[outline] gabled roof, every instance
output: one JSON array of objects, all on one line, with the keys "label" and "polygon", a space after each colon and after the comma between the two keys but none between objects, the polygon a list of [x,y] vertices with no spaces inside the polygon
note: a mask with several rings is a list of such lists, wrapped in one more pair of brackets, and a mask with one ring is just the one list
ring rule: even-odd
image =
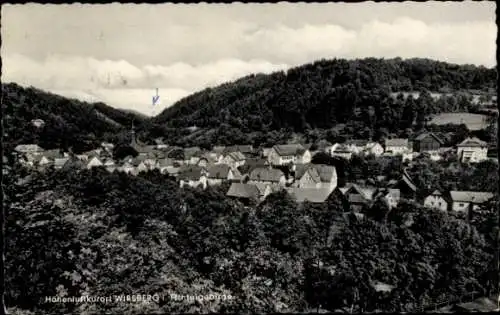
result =
[{"label": "gabled roof", "polygon": [[220,154],[224,153],[224,152],[226,148],[225,146],[214,146],[212,150],[210,151],[214,153]]},{"label": "gabled roof", "polygon": [[408,139],[399,138],[395,138],[393,139],[386,139],[385,142],[385,146],[405,147],[409,146],[408,145]]},{"label": "gabled roof", "polygon": [[36,144],[19,144],[21,145],[17,145],[14,150],[18,152],[24,153],[27,152],[40,152],[44,150],[39,146]]},{"label": "gabled roof", "polygon": [[236,152],[231,152],[227,154],[226,153],[226,157],[229,157],[235,161],[241,161],[245,160],[245,158],[244,154],[239,151],[234,151]]},{"label": "gabled roof", "polygon": [[279,182],[281,178],[285,176],[283,172],[282,171],[278,169],[268,168],[255,168],[250,174],[249,179],[253,181],[275,182]]},{"label": "gabled roof", "polygon": [[468,138],[463,141],[459,144],[458,143],[457,147],[488,147],[488,145],[486,142],[482,141],[475,137],[473,138]]},{"label": "gabled roof", "polygon": [[273,147],[280,157],[281,156],[294,156],[303,154],[306,150],[301,144],[287,144],[285,145],[276,145]]},{"label": "gabled roof", "polygon": [[164,167],[173,166],[174,164],[174,159],[170,158],[163,158],[165,159],[160,159],[158,162],[158,166],[160,167]]},{"label": "gabled roof", "polygon": [[245,198],[258,198],[260,194],[258,188],[254,185],[250,184],[236,183],[232,183],[226,195],[230,197]]},{"label": "gabled roof", "polygon": [[442,193],[438,190],[434,190],[431,194],[431,195],[436,196],[442,196]]},{"label": "gabled roof", "polygon": [[51,150],[45,150],[41,155],[47,158],[52,160],[56,158],[61,158],[65,156],[61,153],[60,149],[53,149]]},{"label": "gabled roof", "polygon": [[372,201],[377,190],[376,188],[366,187],[362,187],[356,184],[353,184],[351,190],[348,192],[349,196],[349,201],[352,202],[363,202]]},{"label": "gabled roof", "polygon": [[312,188],[288,188],[286,189],[290,196],[298,202],[302,202],[307,201],[314,203],[321,203],[326,201],[332,192],[333,191],[327,188],[322,189]]},{"label": "gabled roof", "polygon": [[83,169],[85,166],[83,162],[77,158],[73,157],[69,157],[62,167],[63,170],[76,169]]},{"label": "gabled roof", "polygon": [[58,158],[54,159],[54,166],[59,167],[61,167],[70,159],[66,157],[67,158]]},{"label": "gabled roof", "polygon": [[231,167],[229,165],[223,164],[218,164],[211,166],[208,170],[208,178],[215,179],[227,179],[230,171],[231,171]]},{"label": "gabled roof", "polygon": [[265,183],[261,183],[259,182],[251,185],[255,185],[258,189],[261,196],[264,195],[265,192],[268,187],[270,188],[271,192],[275,192],[279,190],[281,188],[277,185]]},{"label": "gabled roof", "polygon": [[444,144],[443,140],[436,135],[435,133],[429,132],[424,132],[415,138],[414,141],[420,141],[428,137],[432,137],[441,144]]},{"label": "gabled roof", "polygon": [[196,181],[200,179],[203,174],[203,170],[201,167],[197,166],[184,166],[179,169],[179,178],[185,180],[191,180]]},{"label": "gabled roof", "polygon": [[364,147],[368,144],[368,140],[352,139],[354,140],[347,140],[345,143],[345,144],[350,146],[351,145],[359,147]]},{"label": "gabled roof", "polygon": [[488,201],[494,197],[494,193],[485,192],[463,191],[450,191],[450,195],[452,200],[455,202],[470,202],[480,204]]},{"label": "gabled roof", "polygon": [[295,179],[299,179],[303,177],[305,173],[309,170],[313,170],[311,176],[317,176],[319,182],[330,182],[335,174],[336,174],[336,170],[334,166],[319,164],[296,164]]},{"label": "gabled roof", "polygon": [[225,148],[224,153],[238,152],[245,153],[253,153],[254,150],[252,146],[250,145],[233,145],[235,146],[230,146]]},{"label": "gabled roof", "polygon": [[190,147],[184,149],[184,155],[185,159],[189,159],[192,157],[201,157],[202,151],[199,147]]}]

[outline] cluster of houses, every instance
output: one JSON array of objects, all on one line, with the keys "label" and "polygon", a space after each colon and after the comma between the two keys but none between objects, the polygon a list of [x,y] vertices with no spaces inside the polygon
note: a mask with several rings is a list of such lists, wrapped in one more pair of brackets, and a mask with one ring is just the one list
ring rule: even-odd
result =
[{"label": "cluster of houses", "polygon": [[[308,201],[315,203],[325,202],[334,192],[355,210],[372,205],[378,200],[384,201],[389,208],[395,207],[401,198],[415,199],[417,188],[404,170],[401,179],[377,184],[349,183],[339,188],[336,167],[328,165],[311,164],[312,156],[318,152],[311,150],[311,145],[295,144],[281,144],[268,148],[254,149],[251,145],[217,146],[208,151],[195,147],[183,148],[164,144],[159,141],[154,145],[143,145],[132,135],[131,145],[138,153],[136,157],[129,156],[119,160],[113,159],[113,144],[103,142],[100,148],[79,154],[57,150],[45,150],[34,144],[18,145],[15,150],[20,160],[27,166],[40,169],[51,166],[57,169],[75,169],[102,167],[111,172],[119,171],[134,175],[147,171],[157,169],[162,173],[175,177],[181,187],[187,186],[204,188],[225,183],[230,184],[226,196],[245,201],[263,201],[270,193],[284,189],[298,202]],[[425,133],[418,136],[411,142],[406,139],[389,139],[383,144],[361,140],[354,140],[339,144],[325,146],[319,149],[333,156],[351,159],[353,155],[398,156],[410,160],[418,154],[427,153],[433,156],[439,156],[450,148],[443,148],[443,141],[433,133]],[[451,192],[445,196],[438,192],[434,192],[423,201],[425,206],[447,210],[463,211],[469,209],[470,205],[476,206],[492,198],[491,194],[479,192]],[[456,151],[461,161],[472,163],[487,159],[488,144],[476,138],[469,138],[457,145]]]}]

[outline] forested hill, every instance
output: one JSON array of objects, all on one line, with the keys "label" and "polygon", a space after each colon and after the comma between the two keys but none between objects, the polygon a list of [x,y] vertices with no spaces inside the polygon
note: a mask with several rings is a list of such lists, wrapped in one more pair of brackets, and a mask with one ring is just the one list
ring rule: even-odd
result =
[{"label": "forested hill", "polygon": [[[204,129],[204,140],[220,142],[222,138],[232,143],[250,132],[267,132],[274,130],[287,129],[298,132],[316,128],[329,129],[340,123],[352,123],[355,130],[388,128],[390,132],[412,127],[412,122],[420,111],[422,117],[437,112],[467,110],[466,101],[454,96],[454,100],[443,100],[439,103],[425,97],[420,97],[419,101],[390,98],[390,93],[406,91],[421,91],[450,93],[461,91],[496,89],[496,69],[490,69],[468,65],[458,65],[424,59],[378,59],[371,58],[359,60],[323,60],[288,70],[266,75],[251,75],[230,83],[196,93],[181,100],[158,115],[153,121],[163,126],[163,132],[172,134],[178,128],[195,126]],[[173,138],[179,138],[179,133]]]},{"label": "forested hill", "polygon": [[[36,143],[46,149],[57,148],[67,148],[71,146],[75,152],[88,150],[94,148],[103,141],[119,142],[121,138],[125,137],[131,126],[132,120],[136,126],[143,128],[149,122],[147,118],[136,114],[119,110],[101,103],[87,103],[46,92],[33,88],[25,88],[13,83],[2,84],[2,109],[4,121],[4,145],[8,151],[14,148],[17,144]],[[44,122],[38,128],[33,122],[39,119]]]}]

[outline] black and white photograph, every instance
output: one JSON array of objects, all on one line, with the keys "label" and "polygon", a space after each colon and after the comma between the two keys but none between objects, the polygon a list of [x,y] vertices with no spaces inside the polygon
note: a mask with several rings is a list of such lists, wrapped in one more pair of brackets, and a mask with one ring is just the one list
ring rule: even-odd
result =
[{"label": "black and white photograph", "polygon": [[118,314],[423,313],[500,312],[498,119],[496,2],[490,1],[367,2],[315,3],[211,3],[3,4],[1,8],[2,211],[1,215],[0,314],[21,315],[50,314]]}]

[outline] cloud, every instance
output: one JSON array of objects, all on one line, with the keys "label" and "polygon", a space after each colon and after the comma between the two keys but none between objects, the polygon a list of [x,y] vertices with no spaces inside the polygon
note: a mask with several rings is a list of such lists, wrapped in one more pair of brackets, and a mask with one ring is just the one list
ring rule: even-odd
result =
[{"label": "cloud", "polygon": [[247,62],[235,59],[220,60],[200,66],[193,66],[183,63],[175,63],[169,66],[147,65],[143,67],[137,67],[123,60],[115,61],[73,56],[52,56],[41,62],[36,61],[18,54],[4,56],[3,82],[15,82],[25,86],[30,85],[68,97],[76,98],[88,102],[94,102],[101,101],[118,108],[132,109],[149,115],[153,113],[152,97],[158,87],[161,103],[154,108],[155,114],[184,97],[205,87],[214,86],[237,79],[251,73],[268,73],[287,68],[286,64],[276,65],[265,61],[253,60]]},{"label": "cloud", "polygon": [[[20,53],[10,46],[2,48],[3,66],[3,81],[29,85],[85,100],[99,100],[119,108],[133,109],[151,115],[151,98],[155,88],[159,88],[162,104],[155,110],[159,111],[183,97],[209,86],[214,86],[253,73],[268,73],[324,58],[401,57],[405,58],[418,57],[431,58],[461,64],[496,65],[496,43],[497,29],[494,22],[480,20],[459,22],[431,23],[409,17],[401,17],[389,21],[373,19],[365,22],[354,30],[333,23],[289,25],[277,24],[263,27],[251,22],[218,21],[212,28],[203,23],[198,25],[178,24],[175,32],[169,29],[154,35],[160,38],[154,47],[141,40],[150,41],[147,34],[142,37],[126,37],[135,32],[124,32],[124,40],[115,39],[106,42],[109,54],[106,59],[83,54],[76,48],[50,55],[43,58],[35,58],[29,53]],[[134,62],[136,55],[151,62]]]}]

